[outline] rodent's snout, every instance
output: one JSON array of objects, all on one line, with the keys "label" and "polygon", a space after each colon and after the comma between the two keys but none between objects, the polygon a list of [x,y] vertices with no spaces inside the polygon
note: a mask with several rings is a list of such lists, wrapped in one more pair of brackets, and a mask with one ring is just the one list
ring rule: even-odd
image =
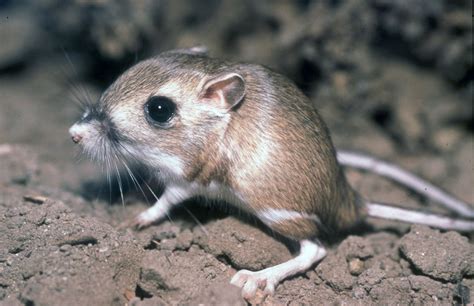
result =
[{"label": "rodent's snout", "polygon": [[75,135],[71,136],[72,141],[77,144],[78,143],[82,140],[82,136],[78,135]]},{"label": "rodent's snout", "polygon": [[82,129],[78,128],[77,124],[75,124],[69,129],[69,133],[73,142],[77,144],[80,143],[83,138],[82,134],[80,130]]}]

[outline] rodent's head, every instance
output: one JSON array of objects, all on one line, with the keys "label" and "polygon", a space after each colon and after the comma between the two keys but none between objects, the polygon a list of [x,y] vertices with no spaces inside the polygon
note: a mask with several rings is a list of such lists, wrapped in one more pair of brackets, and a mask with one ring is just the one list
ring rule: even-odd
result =
[{"label": "rodent's head", "polygon": [[102,162],[109,163],[111,159],[133,159],[176,176],[183,175],[186,167],[205,149],[209,140],[223,133],[232,113],[245,97],[245,82],[243,76],[236,72],[233,66],[194,52],[173,51],[164,53],[154,58],[138,63],[123,74],[104,92],[98,103],[87,106],[82,118],[71,127],[69,131],[74,142],[81,144],[85,152]]}]

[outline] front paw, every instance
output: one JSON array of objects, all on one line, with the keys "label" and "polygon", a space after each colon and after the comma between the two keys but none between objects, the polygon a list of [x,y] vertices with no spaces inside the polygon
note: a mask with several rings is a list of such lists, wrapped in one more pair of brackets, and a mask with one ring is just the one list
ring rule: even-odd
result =
[{"label": "front paw", "polygon": [[130,227],[131,227],[137,230],[141,230],[149,226],[156,221],[156,220],[157,219],[150,215],[148,210],[146,210],[138,215],[132,220],[131,221]]},{"label": "front paw", "polygon": [[151,225],[155,220],[150,219],[147,215],[146,210],[135,217],[131,219],[129,219],[121,223],[118,228],[121,229],[126,229],[131,228],[137,230],[141,230]]}]

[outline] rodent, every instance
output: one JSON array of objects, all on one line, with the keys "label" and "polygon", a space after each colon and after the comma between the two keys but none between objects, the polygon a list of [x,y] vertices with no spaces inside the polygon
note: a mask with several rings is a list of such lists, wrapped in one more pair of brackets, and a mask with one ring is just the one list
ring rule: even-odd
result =
[{"label": "rodent", "polygon": [[103,94],[98,103],[87,105],[84,115],[69,131],[74,142],[81,144],[85,152],[101,162],[109,165],[137,161],[156,171],[166,187],[164,192],[155,205],[142,213],[135,220],[135,225],[143,227],[163,218],[172,207],[191,197],[198,196],[221,199],[254,215],[274,231],[286,237],[300,242],[300,254],[287,262],[256,272],[241,270],[230,281],[241,288],[243,297],[252,297],[259,287],[271,295],[280,281],[289,276],[306,270],[325,256],[326,250],[317,238],[350,228],[370,216],[382,217],[427,224],[432,226],[468,231],[474,230],[474,222],[415,212],[367,202],[348,184],[340,164],[365,168],[407,184],[422,191],[428,186],[436,192],[425,192],[462,216],[472,219],[474,211],[469,205],[453,198],[425,182],[390,164],[386,164],[366,156],[343,152],[336,152],[325,124],[306,96],[288,78],[259,65],[230,62],[210,57],[201,47],[166,52],[137,64],[122,74]]}]

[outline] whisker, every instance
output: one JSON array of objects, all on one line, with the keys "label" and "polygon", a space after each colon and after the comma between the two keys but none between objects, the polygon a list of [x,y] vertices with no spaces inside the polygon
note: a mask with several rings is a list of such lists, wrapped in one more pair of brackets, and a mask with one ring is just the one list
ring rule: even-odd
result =
[{"label": "whisker", "polygon": [[[84,111],[88,106],[92,104],[92,100],[86,88],[78,85],[73,82],[69,77],[65,77],[67,78],[63,78],[68,84],[71,88],[71,92],[74,98],[78,103],[79,107]],[[74,75],[78,76],[79,74],[72,61],[67,51],[63,48],[62,49],[63,53],[67,63],[74,74]],[[67,75],[66,72],[65,75]]]},{"label": "whisker", "polygon": [[109,190],[109,203],[112,203],[112,188],[111,171],[111,165],[110,158],[106,158],[105,164],[105,168],[106,176],[108,184]]},{"label": "whisker", "polygon": [[118,180],[118,182],[120,193],[121,198],[122,202],[122,205],[125,206],[124,197],[123,193],[122,182],[121,178],[120,173],[116,164],[114,163],[115,168]]},{"label": "whisker", "polygon": [[149,203],[148,198],[142,188],[137,179],[130,168],[126,163],[125,160],[122,160],[122,163],[126,169],[135,186],[140,190],[144,197],[147,203]]},{"label": "whisker", "polygon": [[105,136],[104,136],[97,140],[97,144],[94,148],[101,148],[100,150],[96,150],[93,152],[91,152],[96,160],[102,165],[106,173],[107,179],[109,186],[109,199],[112,203],[112,185],[111,172],[115,171],[121,199],[123,207],[125,205],[124,196],[123,184],[119,169],[117,164],[120,160],[115,152],[115,149],[109,145],[109,143]]}]

